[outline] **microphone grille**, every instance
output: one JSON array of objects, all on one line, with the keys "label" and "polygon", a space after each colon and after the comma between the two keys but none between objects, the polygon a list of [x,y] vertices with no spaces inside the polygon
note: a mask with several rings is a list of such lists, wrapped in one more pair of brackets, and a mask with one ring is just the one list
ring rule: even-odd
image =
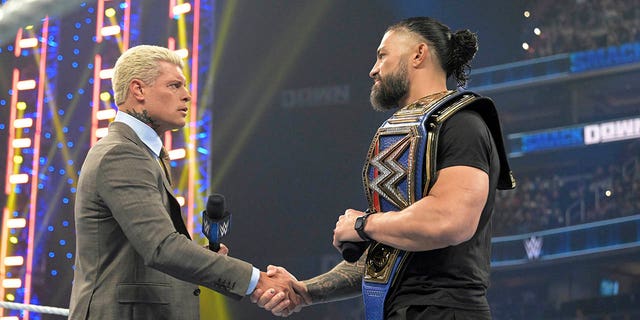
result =
[{"label": "microphone grille", "polygon": [[207,216],[212,219],[219,219],[224,217],[225,211],[225,201],[224,196],[220,194],[215,193],[210,195],[209,195],[206,207]]}]

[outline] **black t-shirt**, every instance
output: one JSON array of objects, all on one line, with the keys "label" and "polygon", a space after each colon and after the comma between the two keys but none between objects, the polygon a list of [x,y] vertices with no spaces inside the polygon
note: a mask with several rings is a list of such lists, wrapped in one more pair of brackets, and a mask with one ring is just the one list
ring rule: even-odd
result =
[{"label": "black t-shirt", "polygon": [[436,162],[437,170],[453,166],[469,166],[481,169],[489,175],[489,193],[476,232],[471,239],[458,245],[434,250],[412,253],[412,257],[407,262],[405,271],[392,291],[387,301],[386,311],[390,312],[403,306],[416,305],[432,305],[472,310],[489,310],[486,298],[486,290],[489,284],[491,233],[491,217],[500,168],[499,156],[489,129],[479,114],[469,110],[462,110],[455,114],[443,124],[438,139]]}]

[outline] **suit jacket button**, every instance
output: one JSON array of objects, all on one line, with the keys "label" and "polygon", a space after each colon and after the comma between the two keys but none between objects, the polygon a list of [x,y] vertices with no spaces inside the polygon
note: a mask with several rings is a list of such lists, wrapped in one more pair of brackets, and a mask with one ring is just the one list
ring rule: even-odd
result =
[{"label": "suit jacket button", "polygon": [[194,296],[199,296],[201,292],[202,291],[198,288],[194,290],[193,293]]}]

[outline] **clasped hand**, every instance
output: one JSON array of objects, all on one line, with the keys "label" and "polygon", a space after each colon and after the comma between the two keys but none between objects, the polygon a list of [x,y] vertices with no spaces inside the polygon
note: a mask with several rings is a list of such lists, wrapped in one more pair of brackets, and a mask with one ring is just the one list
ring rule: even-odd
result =
[{"label": "clasped hand", "polygon": [[341,248],[344,242],[359,242],[364,240],[357,233],[354,228],[356,219],[366,213],[353,209],[347,209],[344,214],[339,216],[334,229],[333,242],[333,246],[339,251],[341,251]]},{"label": "clasped hand", "polygon": [[311,299],[307,291],[306,285],[302,282],[298,280],[284,268],[271,265],[269,265],[266,272],[261,272],[260,278],[256,288],[251,296],[251,301],[261,307],[277,316],[286,317],[295,312],[299,311],[305,306],[311,304]]}]

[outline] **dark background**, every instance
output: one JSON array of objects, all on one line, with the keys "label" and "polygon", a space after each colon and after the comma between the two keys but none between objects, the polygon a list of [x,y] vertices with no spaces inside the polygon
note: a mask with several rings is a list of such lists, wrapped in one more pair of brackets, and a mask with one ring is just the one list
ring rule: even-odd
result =
[{"label": "dark background", "polygon": [[[531,41],[530,33],[524,33],[535,24],[523,17],[523,10],[546,9],[551,1],[540,3],[514,1],[239,1],[222,51],[220,67],[215,74],[212,141],[212,191],[224,194],[234,215],[233,230],[225,241],[230,245],[232,255],[251,261],[261,269],[271,264],[283,265],[302,280],[327,271],[341,259],[331,244],[332,230],[338,215],[348,208],[362,208],[366,205],[361,178],[362,167],[371,139],[377,128],[390,114],[373,111],[368,101],[371,82],[368,74],[375,60],[375,53],[386,27],[406,17],[423,15],[435,17],[455,30],[467,28],[478,34],[480,48],[473,63],[469,88],[474,89],[473,69],[527,60],[533,57],[521,47],[523,41]],[[609,102],[613,96],[637,96],[634,92],[637,73],[632,71],[601,75],[592,78],[545,82],[535,86],[505,90],[480,91],[493,97],[504,119],[505,134],[608,119],[638,114],[638,103],[618,104]],[[596,148],[547,153],[512,160],[516,175],[569,170],[590,172],[595,165],[616,162],[616,157],[627,144],[616,143]],[[552,283],[566,274],[550,278],[548,270],[530,269],[514,273],[496,274],[497,286],[490,290],[490,302],[500,306],[518,304],[528,292],[512,280],[526,274],[534,279],[525,283]],[[309,307],[294,319],[358,319],[362,316],[360,299]],[[334,87],[348,87],[348,98],[333,102],[315,101],[289,106],[288,93],[292,90]],[[237,319],[261,319],[267,317],[244,302],[229,303]],[[555,307],[552,301],[560,296],[549,293],[550,288],[536,288],[538,311]],[[581,283],[591,291],[597,291],[597,283],[588,283],[587,279],[576,277],[569,281]],[[527,318],[522,312],[517,316],[497,310],[496,319]],[[598,270],[595,264],[583,264],[586,274]],[[220,15],[232,1],[218,1]]]},{"label": "dark background", "polygon": [[[329,270],[342,259],[331,243],[336,218],[348,208],[363,209],[366,204],[361,177],[365,156],[375,131],[391,113],[373,111],[368,100],[372,80],[367,76],[375,61],[375,53],[386,27],[410,16],[433,16],[455,30],[468,28],[479,36],[479,50],[471,65],[470,89],[489,96],[497,103],[505,135],[638,116],[640,111],[639,61],[619,66],[543,80],[525,74],[522,84],[488,87],[480,79],[487,67],[510,64],[503,76],[509,78],[518,65],[580,51],[640,41],[640,0],[529,1],[289,0],[203,0],[201,56],[199,109],[205,110],[202,125],[211,130],[209,158],[205,160],[209,179],[198,192],[204,200],[209,193],[222,193],[233,216],[232,230],[223,241],[231,248],[231,255],[250,262],[264,271],[269,264],[282,265],[302,280]],[[34,272],[34,303],[67,308],[73,274],[73,184],[88,148],[87,136],[90,119],[88,66],[101,48],[94,44],[95,24],[91,1],[52,23],[59,33],[57,52],[49,59],[64,56],[48,74],[52,99],[42,116],[48,125],[59,119],[66,132],[48,126],[42,130],[50,136],[42,141],[46,165],[41,168],[47,187],[40,198]],[[514,268],[493,268],[489,299],[495,319],[573,319],[588,306],[593,307],[586,319],[601,319],[612,310],[630,310],[637,317],[640,312],[635,298],[640,296],[640,258],[636,247],[544,263],[533,262]],[[547,186],[561,180],[568,192],[582,189],[582,197],[592,202],[601,195],[589,191],[594,178],[608,178],[597,170],[630,166],[640,153],[637,139],[584,147],[553,150],[511,158],[512,168],[521,184],[514,197],[500,192],[493,221],[499,235],[513,235],[569,225],[566,221],[553,224],[541,212],[556,205],[539,200],[570,198]],[[130,27],[136,44],[160,44],[177,31],[164,23],[168,6],[164,1],[134,1],[135,23]],[[0,54],[0,150],[6,149],[12,64],[16,61],[33,66],[32,55],[15,59],[8,43],[2,43]],[[309,307],[292,319],[363,319],[361,298]],[[231,319],[269,319],[274,318],[248,301],[226,300]],[[613,297],[604,297],[599,290],[603,279],[619,282],[621,291]],[[522,220],[512,220],[522,206],[535,213]],[[636,186],[629,198],[636,207],[640,196]],[[74,162],[69,165],[61,150],[66,149]],[[543,30],[539,39],[531,31],[538,26]],[[103,55],[113,59],[120,53],[114,50]],[[530,20],[523,16],[524,9],[533,12]],[[522,42],[533,44],[531,50],[523,50]],[[511,198],[518,200],[515,206],[504,203]],[[595,220],[612,219],[611,212]],[[5,172],[6,164],[0,160],[0,172]],[[71,41],[70,35],[79,35],[79,41]],[[626,215],[640,214],[635,208]]]}]

